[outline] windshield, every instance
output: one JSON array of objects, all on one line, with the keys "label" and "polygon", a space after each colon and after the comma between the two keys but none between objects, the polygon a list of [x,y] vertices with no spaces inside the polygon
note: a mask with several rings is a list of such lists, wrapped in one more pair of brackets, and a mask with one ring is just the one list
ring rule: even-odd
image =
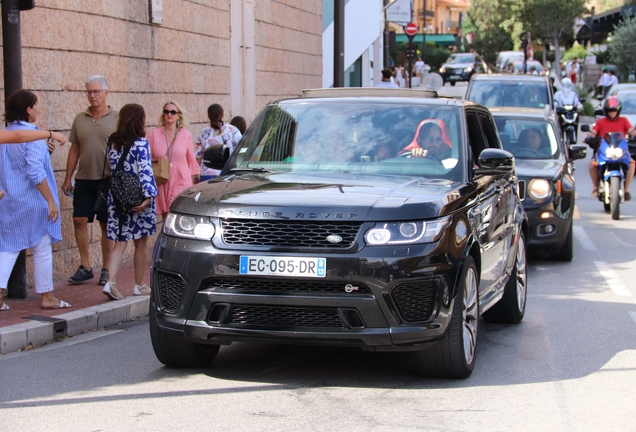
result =
[{"label": "windshield", "polygon": [[537,81],[533,82],[526,81],[516,82],[509,80],[503,81],[489,80],[476,80],[471,84],[469,92],[465,99],[490,107],[503,106],[520,107],[543,108],[548,104],[549,98],[547,83]]},{"label": "windshield", "polygon": [[474,56],[470,54],[453,54],[448,58],[446,62],[447,64],[462,63],[473,63],[474,59]]},{"label": "windshield", "polygon": [[636,93],[619,93],[619,98],[621,102],[622,106],[621,114],[625,114],[632,115],[636,114]]},{"label": "windshield", "polygon": [[549,121],[514,117],[496,116],[495,121],[504,149],[511,152],[517,159],[556,159],[561,157],[561,153],[557,136],[553,127]]},{"label": "windshield", "polygon": [[[526,73],[531,73],[531,69],[534,68],[538,73],[542,74],[546,71],[545,70],[542,64],[537,62],[527,62],[526,65]],[[514,65],[514,73],[518,74],[522,73],[523,66],[523,62],[519,62],[515,62]]]},{"label": "windshield", "polygon": [[603,140],[607,142],[610,146],[611,147],[619,147],[622,143],[625,138],[625,135],[621,132],[608,132],[610,133],[606,133],[603,137]]},{"label": "windshield", "polygon": [[[230,160],[228,168],[259,169],[290,172],[333,173],[351,172],[378,175],[402,175],[452,179],[463,179],[463,144],[461,113],[459,108],[440,105],[408,105],[404,103],[384,103],[355,99],[298,99],[267,106],[256,118]],[[427,157],[409,157],[414,148],[427,148]]]}]

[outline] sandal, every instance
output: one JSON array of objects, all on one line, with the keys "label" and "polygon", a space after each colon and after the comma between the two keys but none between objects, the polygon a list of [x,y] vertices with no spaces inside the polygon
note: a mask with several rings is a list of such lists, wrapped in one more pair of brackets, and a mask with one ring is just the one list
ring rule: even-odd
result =
[{"label": "sandal", "polygon": [[106,295],[109,299],[114,300],[123,300],[125,297],[120,293],[116,294],[112,292],[111,287],[112,286],[116,289],[115,285],[117,285],[113,282],[107,282],[104,287],[102,291],[104,295]]},{"label": "sandal", "polygon": [[59,300],[59,304],[56,306],[41,306],[42,309],[57,309],[70,308],[71,306],[70,304],[60,299],[57,300]]},{"label": "sandal", "polygon": [[593,189],[591,195],[592,198],[598,198],[598,189]]},{"label": "sandal", "polygon": [[140,286],[136,284],[135,283],[134,290],[134,295],[137,296],[146,295],[150,295],[151,291],[150,287],[144,284],[145,285]]},{"label": "sandal", "polygon": [[7,302],[3,302],[2,306],[0,306],[0,311],[6,311],[10,309],[10,307],[5,303]]},{"label": "sandal", "polygon": [[631,193],[629,192],[625,192],[624,199],[626,201],[631,201]]}]

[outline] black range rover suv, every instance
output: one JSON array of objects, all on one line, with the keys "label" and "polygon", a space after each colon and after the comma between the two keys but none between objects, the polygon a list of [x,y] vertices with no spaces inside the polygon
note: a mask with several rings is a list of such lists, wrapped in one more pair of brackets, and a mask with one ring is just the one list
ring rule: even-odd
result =
[{"label": "black range rover suv", "polygon": [[150,311],[151,340],[158,359],[168,366],[201,366],[211,363],[221,346],[237,341],[354,346],[370,350],[416,350],[422,372],[430,376],[461,378],[469,376],[474,367],[480,313],[488,321],[519,323],[524,316],[526,296],[526,218],[518,196],[513,156],[502,148],[489,110],[470,102],[437,98],[436,93],[415,90],[350,88],[305,91],[303,97],[268,103],[252,124],[232,156],[221,144],[207,149],[204,158],[207,166],[224,169],[219,177],[189,188],[174,200],[153,254]]}]

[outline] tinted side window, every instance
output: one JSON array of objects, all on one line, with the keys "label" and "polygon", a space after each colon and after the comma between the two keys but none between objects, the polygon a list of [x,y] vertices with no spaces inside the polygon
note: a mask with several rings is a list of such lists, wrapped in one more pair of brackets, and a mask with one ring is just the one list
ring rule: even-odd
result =
[{"label": "tinted side window", "polygon": [[490,148],[502,148],[499,138],[494,125],[492,119],[484,115],[479,115],[480,120],[484,134],[488,142],[487,145]]},{"label": "tinted side window", "polygon": [[473,156],[473,160],[476,161],[480,153],[486,148],[483,137],[479,120],[476,113],[472,112],[467,112],[467,119],[468,131],[469,143],[472,150]]}]

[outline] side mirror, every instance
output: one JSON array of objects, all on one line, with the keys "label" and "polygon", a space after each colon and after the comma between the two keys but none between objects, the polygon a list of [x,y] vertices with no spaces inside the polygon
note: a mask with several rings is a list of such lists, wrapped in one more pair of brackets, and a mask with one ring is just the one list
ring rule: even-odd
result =
[{"label": "side mirror", "polygon": [[587,146],[585,145],[577,144],[573,144],[569,146],[569,155],[571,160],[584,159],[586,156],[586,152]]},{"label": "side mirror", "polygon": [[603,116],[604,114],[604,112],[602,108],[598,108],[594,110],[594,115],[597,116]]},{"label": "side mirror", "polygon": [[478,158],[478,163],[479,167],[474,170],[476,175],[490,175],[505,174],[513,172],[515,164],[514,161],[514,157],[510,152],[500,149],[485,149],[480,154]]},{"label": "side mirror", "polygon": [[214,144],[206,149],[203,154],[203,161],[205,166],[209,168],[219,170],[223,169],[225,165],[229,159],[230,155],[230,150],[228,146],[221,144]]},{"label": "side mirror", "polygon": [[589,124],[583,124],[580,126],[580,130],[583,132],[590,132],[591,129]]}]

